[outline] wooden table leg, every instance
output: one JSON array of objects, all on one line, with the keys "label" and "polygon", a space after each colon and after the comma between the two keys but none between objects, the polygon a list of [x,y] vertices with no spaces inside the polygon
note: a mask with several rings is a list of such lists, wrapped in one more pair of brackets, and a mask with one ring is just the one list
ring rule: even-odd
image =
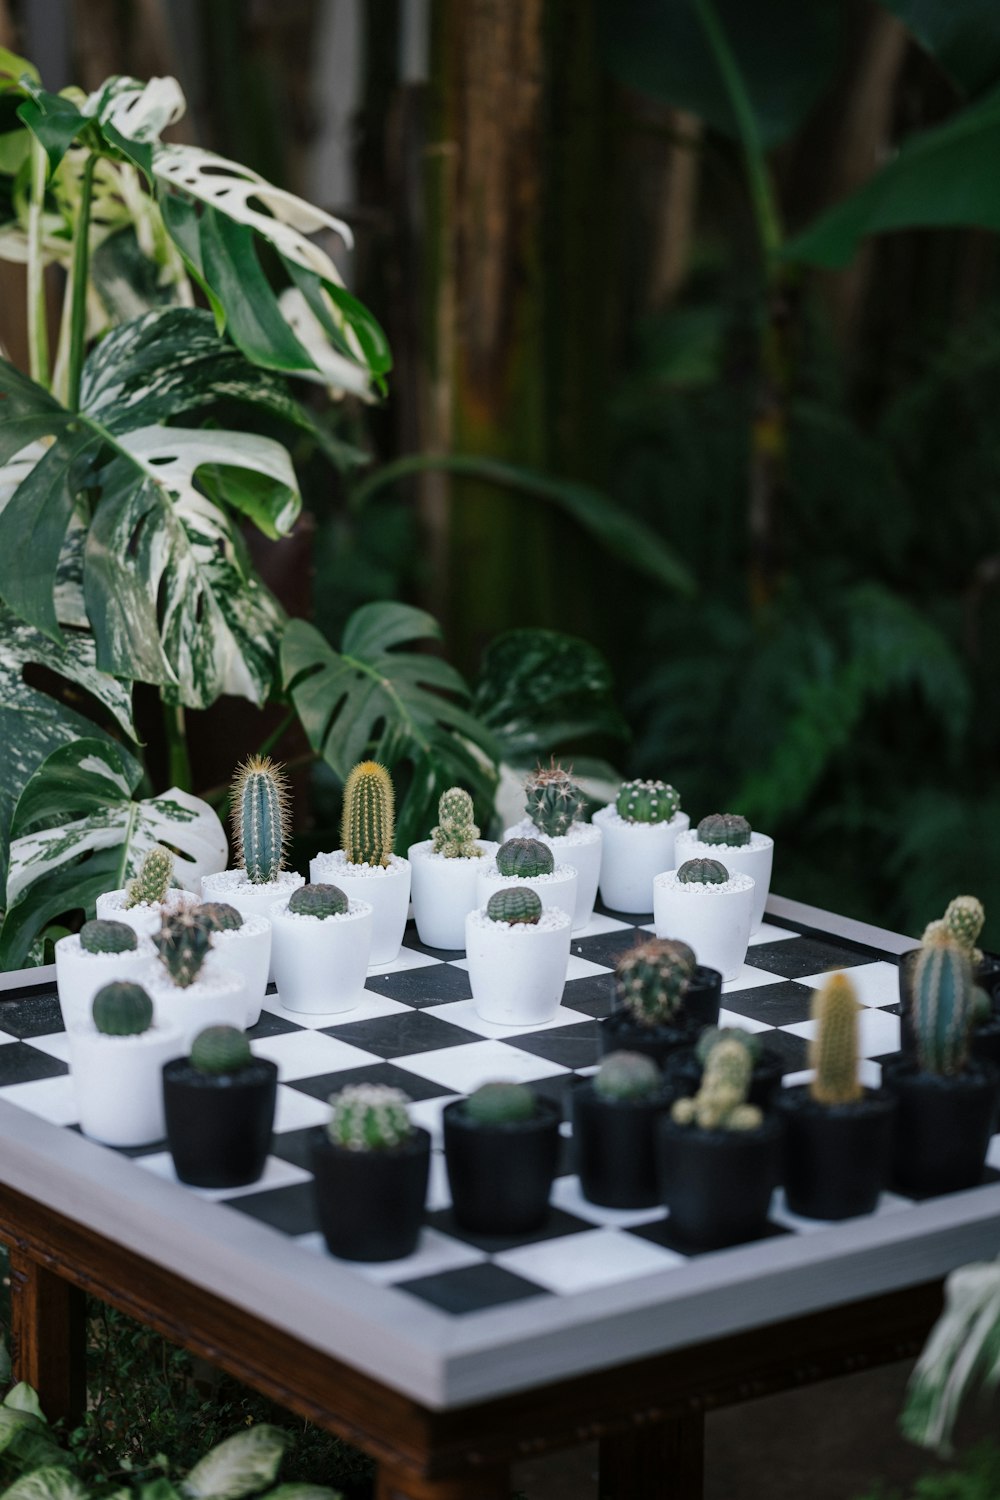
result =
[{"label": "wooden table leg", "polygon": [[378,1467],[375,1500],[510,1500],[510,1480],[508,1467],[491,1468],[460,1479],[432,1480],[415,1477],[382,1461]]},{"label": "wooden table leg", "polygon": [[11,1355],[14,1380],[28,1382],[37,1392],[44,1415],[51,1423],[62,1418],[73,1424],[83,1416],[86,1404],[86,1334],[84,1293],[12,1246],[10,1250],[11,1312]]},{"label": "wooden table leg", "polygon": [[629,1433],[607,1437],[600,1442],[600,1500],[702,1500],[704,1480],[704,1418],[701,1412],[690,1412],[681,1417],[646,1426]]}]

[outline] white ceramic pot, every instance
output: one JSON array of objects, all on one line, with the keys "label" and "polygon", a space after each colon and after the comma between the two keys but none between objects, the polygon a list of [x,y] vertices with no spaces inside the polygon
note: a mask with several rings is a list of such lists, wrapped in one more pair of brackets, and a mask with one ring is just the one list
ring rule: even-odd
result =
[{"label": "white ceramic pot", "polygon": [[408,853],[411,869],[413,911],[420,941],[431,947],[448,950],[461,950],[465,943],[465,918],[477,905],[477,882],[480,871],[494,856],[499,846],[494,841],[478,840],[477,845],[483,852],[482,857],[452,858],[434,852],[431,839],[410,846]]},{"label": "white ceramic pot", "polygon": [[568,864],[575,868],[578,876],[577,897],[573,915],[573,932],[579,932],[590,922],[596,901],[602,861],[602,834],[598,824],[575,822],[567,834],[553,837],[540,831],[528,817],[505,831],[504,838],[533,838],[546,844],[552,849],[555,865]]},{"label": "white ceramic pot", "polygon": [[246,1027],[252,1027],[259,1021],[266,990],[270,968],[272,937],[271,923],[267,917],[250,915],[243,918],[243,924],[240,928],[217,931],[212,936],[212,949],[208,961],[209,968],[231,970],[241,975],[245,983],[247,1007]]},{"label": "white ceramic pot", "polygon": [[559,865],[549,874],[532,877],[508,876],[501,875],[497,869],[495,860],[491,860],[477,876],[477,907],[485,908],[489,899],[497,890],[521,886],[534,890],[542,901],[543,909],[549,910],[557,908],[561,911],[572,913],[575,909],[577,895],[578,877],[575,868],[570,865]]},{"label": "white ceramic pot", "polygon": [[121,1037],[103,1035],[91,1026],[75,1025],[68,1028],[71,1070],[78,1106],[80,1124],[84,1134],[110,1146],[129,1147],[144,1146],[165,1138],[162,1069],[165,1063],[184,1054],[187,1047],[178,1027],[155,1026],[141,1035]]},{"label": "white ceramic pot", "polygon": [[370,903],[351,900],[347,913],[322,918],[287,911],[287,899],[273,904],[269,914],[272,925],[272,961],[280,1002],[289,1010],[313,1013],[331,1013],[352,1010],[362,1003],[374,928],[374,912]]},{"label": "white ceramic pot", "polygon": [[[202,900],[232,904],[244,917],[257,915],[269,918],[271,906],[305,883],[304,877],[294,871],[282,871],[274,882],[255,884],[248,879],[245,870],[224,871],[201,877]],[[267,979],[274,980],[272,938],[272,959]]]},{"label": "white ceramic pot", "polygon": [[121,953],[92,953],[82,948],[78,933],[60,938],[55,945],[56,983],[64,1024],[67,1030],[75,1024],[92,1027],[92,1000],[98,989],[111,982],[126,981],[140,982],[156,952],[148,938],[139,935],[136,949]]},{"label": "white ceramic pot", "polygon": [[164,914],[194,903],[197,899],[193,894],[180,888],[169,888],[165,900],[161,903],[140,903],[132,907],[126,907],[127,892],[123,889],[104,893],[96,898],[96,915],[98,919],[122,921],[133,928],[140,936],[149,936],[159,931]]},{"label": "white ceramic pot", "polygon": [[543,912],[538,924],[510,924],[491,921],[482,908],[467,914],[465,936],[469,976],[477,1016],[491,1023],[514,1028],[532,1027],[552,1019],[561,1002],[570,954],[571,919],[568,913],[554,908]]},{"label": "white ceramic pot", "polygon": [[754,832],[749,843],[738,847],[702,843],[698,838],[696,829],[677,835],[675,868],[691,858],[710,858],[718,860],[732,873],[743,873],[754,879],[754,906],[751,930],[751,935],[760,929],[764,919],[764,910],[769,891],[772,871],[774,843],[772,837]]},{"label": "white ceramic pot", "polygon": [[694,949],[698,964],[719,970],[725,982],[738,977],[746,957],[754,908],[754,880],[746,874],[731,874],[729,881],[716,885],[678,882],[675,870],[658,874],[654,882],[654,923],[657,937],[680,939]]},{"label": "white ceramic pot", "polygon": [[658,873],[675,868],[679,861],[674,856],[676,838],[691,825],[689,815],[679,810],[669,821],[657,823],[630,822],[620,816],[613,802],[593,813],[593,823],[600,828],[603,840],[599,883],[602,902],[613,910],[631,914],[650,913],[653,905],[653,880]]},{"label": "white ceramic pot", "polygon": [[373,908],[374,931],[369,967],[390,963],[398,956],[402,943],[410,899],[411,869],[409,861],[401,856],[392,855],[388,866],[355,865],[349,862],[343,850],[321,853],[310,861],[310,882],[335,884],[351,899],[369,903]]},{"label": "white ceramic pot", "polygon": [[248,1011],[247,986],[242,973],[205,963],[194,983],[185,988],[175,985],[161,962],[157,958],[141,981],[154,1004],[154,1021],[157,1026],[178,1028],[186,1052],[193,1040],[207,1026],[225,1025],[244,1030]]}]

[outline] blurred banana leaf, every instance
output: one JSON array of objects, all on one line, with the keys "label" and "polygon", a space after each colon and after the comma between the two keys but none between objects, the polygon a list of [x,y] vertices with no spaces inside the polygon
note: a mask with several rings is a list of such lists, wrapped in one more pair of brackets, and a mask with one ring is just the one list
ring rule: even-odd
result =
[{"label": "blurred banana leaf", "polygon": [[971,97],[994,85],[1000,75],[1000,9],[995,0],[880,0],[884,7],[900,18],[923,48],[933,56],[959,90]]}]

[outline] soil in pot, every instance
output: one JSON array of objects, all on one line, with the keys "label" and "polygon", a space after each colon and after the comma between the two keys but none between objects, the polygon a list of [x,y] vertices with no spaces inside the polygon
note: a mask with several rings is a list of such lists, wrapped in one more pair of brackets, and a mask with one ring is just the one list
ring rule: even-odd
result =
[{"label": "soil in pot", "polygon": [[772,1194],[779,1181],[781,1156],[781,1123],[770,1115],[754,1130],[706,1130],[690,1125],[678,1125],[668,1116],[659,1121],[657,1128],[658,1162],[662,1197],[670,1212],[670,1229],[678,1244],[706,1250],[743,1243],[760,1237],[766,1226]]},{"label": "soil in pot", "polygon": [[648,1056],[662,1068],[666,1067],[668,1058],[679,1050],[692,1047],[698,1031],[689,1024],[644,1026],[636,1022],[627,1010],[621,1007],[599,1022],[599,1040],[602,1057],[617,1051],[636,1052]]},{"label": "soil in pot", "polygon": [[892,1187],[907,1196],[925,1197],[973,1188],[982,1182],[987,1148],[993,1131],[1000,1078],[990,1064],[971,1060],[960,1075],[949,1077],[922,1071],[914,1060],[903,1059],[883,1064],[883,1085],[898,1097],[898,1110],[890,1178]]},{"label": "soil in pot", "polygon": [[588,1078],[577,1082],[572,1094],[573,1138],[576,1166],[584,1196],[590,1201],[601,1206],[623,1209],[641,1208],[657,1204],[660,1200],[656,1163],[656,1124],[672,1101],[673,1093],[664,1086],[657,1095],[643,1099],[610,1099],[601,1096]]},{"label": "soil in pot", "polygon": [[330,1253],[343,1259],[364,1262],[399,1260],[415,1252],[419,1237],[429,1176],[430,1134],[422,1128],[415,1128],[410,1136],[395,1147],[357,1152],[335,1143],[321,1125],[310,1134],[310,1152],[317,1212],[321,1230]]},{"label": "soil in pot", "polygon": [[467,1117],[464,1100],[455,1101],[443,1110],[444,1149],[455,1220],[464,1228],[475,1233],[502,1236],[525,1234],[542,1226],[548,1214],[549,1199],[559,1157],[561,1107],[549,1099],[537,1098],[532,1117],[501,1124],[484,1124]]},{"label": "soil in pot", "polygon": [[773,1104],[784,1125],[783,1165],[782,1174],[788,1208],[797,1215],[820,1220],[840,1220],[874,1211],[889,1174],[897,1101],[887,1090],[866,1090],[861,1100],[832,1106],[815,1101],[807,1085],[778,1090]]},{"label": "soil in pot", "polygon": [[[777,1051],[765,1047],[761,1049],[753,1064],[748,1102],[765,1110],[769,1108],[781,1085],[785,1062]],[[671,1053],[665,1064],[666,1077],[675,1097],[694,1097],[700,1086],[704,1067],[689,1040],[688,1045]]]},{"label": "soil in pot", "polygon": [[262,1174],[270,1146],[276,1097],[277,1065],[267,1059],[255,1058],[238,1072],[209,1076],[193,1067],[187,1057],[168,1062],[163,1069],[164,1102],[167,1138],[178,1178],[190,1185],[209,1189],[245,1186],[258,1180]]}]

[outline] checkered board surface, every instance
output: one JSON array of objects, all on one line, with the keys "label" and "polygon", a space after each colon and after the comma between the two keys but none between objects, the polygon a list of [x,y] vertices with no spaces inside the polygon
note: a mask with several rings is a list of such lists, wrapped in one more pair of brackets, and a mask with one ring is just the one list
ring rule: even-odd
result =
[{"label": "checkered board surface", "polygon": [[[682,1265],[690,1258],[675,1245],[665,1210],[614,1211],[587,1203],[573,1174],[570,1124],[563,1123],[563,1157],[548,1222],[534,1235],[504,1240],[465,1233],[453,1220],[441,1143],[441,1110],[446,1103],[491,1079],[516,1079],[565,1106],[576,1076],[595,1072],[599,1056],[597,1021],[611,1010],[614,962],[649,928],[599,912],[574,941],[561,1008],[552,1021],[516,1034],[476,1017],[464,957],[424,947],[410,924],[400,956],[391,965],[370,971],[363,1006],[340,1015],[306,1015],[285,1010],[272,993],[252,1036],[256,1052],[278,1063],[279,1083],[273,1150],[261,1182],[240,1190],[196,1192],[285,1233],[306,1251],[326,1256],[313,1205],[307,1143],[311,1127],[328,1120],[328,1095],[351,1082],[398,1085],[414,1100],[414,1120],[431,1132],[434,1145],[426,1221],[417,1252],[403,1262],[348,1267],[361,1277],[394,1287],[455,1317],[539,1296],[564,1296]],[[895,957],[811,930],[766,924],[753,940],[741,975],[724,986],[721,1024],[746,1027],[785,1058],[785,1083],[805,1082],[812,992],[833,968],[849,968],[864,1007],[861,1022],[864,1083],[878,1086],[881,1059],[899,1049],[897,962]],[[79,1128],[58,1001],[52,986],[34,986],[0,1000],[0,1097],[63,1127]],[[777,1192],[765,1235],[807,1234],[830,1226],[792,1217]],[[162,1144],[123,1153],[164,1180],[175,1181],[170,1156]],[[991,1143],[988,1180],[1000,1180],[999,1135]],[[904,1212],[909,1201],[886,1193],[877,1212]]]}]

